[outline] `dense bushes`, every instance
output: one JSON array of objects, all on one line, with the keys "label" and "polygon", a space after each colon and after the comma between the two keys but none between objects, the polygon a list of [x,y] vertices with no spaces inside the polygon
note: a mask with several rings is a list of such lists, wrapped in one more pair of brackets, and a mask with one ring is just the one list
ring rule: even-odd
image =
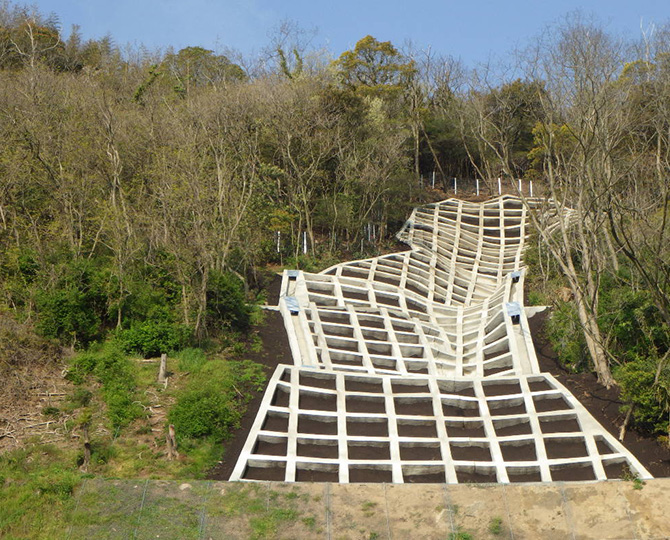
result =
[{"label": "dense bushes", "polygon": [[[37,311],[37,329],[40,334],[77,348],[84,348],[93,342],[105,340],[112,329],[123,351],[149,357],[179,350],[190,345],[194,339],[194,327],[179,321],[195,319],[196,312],[185,313],[180,308],[175,284],[163,269],[148,266],[145,273],[121,284],[110,266],[112,262],[107,256],[89,260],[73,259],[66,255],[63,260],[42,266],[35,264],[20,272],[18,262],[13,262],[13,270],[4,272],[9,289],[26,286],[26,271],[35,283],[34,303]],[[202,324],[210,336],[220,336],[223,332],[246,332],[251,324],[252,306],[247,303],[244,283],[234,273],[211,271],[206,294],[207,302]],[[159,257],[158,263],[170,265],[170,261]]]},{"label": "dense bushes", "polygon": [[140,354],[146,358],[157,356],[161,354],[179,350],[187,346],[192,339],[192,330],[188,326],[169,322],[148,320],[143,322],[136,322],[131,328],[118,333],[118,339],[124,352]]},{"label": "dense bushes", "polygon": [[210,360],[198,371],[194,373],[188,387],[179,398],[169,415],[169,421],[174,424],[179,438],[194,438],[211,437],[217,440],[225,440],[232,430],[238,427],[247,405],[252,396],[252,391],[262,390],[265,379],[261,365],[248,361],[234,361]]},{"label": "dense bushes", "polygon": [[633,408],[633,420],[638,427],[648,432],[667,433],[667,419],[658,396],[655,380],[656,364],[648,358],[638,358],[618,367],[615,371],[615,376],[621,388],[621,398],[626,404],[626,408]]},{"label": "dense bushes", "polygon": [[68,345],[80,344],[85,345],[92,341],[100,338],[103,332],[103,325],[107,311],[107,293],[105,289],[103,272],[90,261],[82,260],[76,260],[56,266],[53,270],[59,274],[52,288],[45,283],[35,299],[39,315],[37,326],[38,331],[46,337],[55,338]]},{"label": "dense bushes", "polygon": [[229,328],[240,331],[247,330],[250,324],[251,310],[250,306],[246,303],[244,285],[240,279],[230,272],[224,273],[213,271],[210,273],[207,294],[208,327],[213,331]]},{"label": "dense bushes", "polygon": [[[670,362],[668,357],[670,346],[670,332],[647,290],[631,288],[627,283],[624,266],[619,275],[605,274],[600,276],[598,323],[602,335],[607,341],[608,350],[614,365],[613,374],[620,389],[624,412],[632,411],[632,423],[638,428],[649,433],[666,434],[669,426],[667,393],[663,390],[670,387]],[[574,302],[559,301],[554,303],[554,309],[545,329],[547,335],[562,365],[572,371],[587,370],[589,356],[582,329],[579,322]]]}]

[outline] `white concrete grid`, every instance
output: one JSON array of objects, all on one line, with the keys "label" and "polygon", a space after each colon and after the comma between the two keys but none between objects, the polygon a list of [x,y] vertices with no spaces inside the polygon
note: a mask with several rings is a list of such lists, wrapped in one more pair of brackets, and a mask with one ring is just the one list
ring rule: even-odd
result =
[{"label": "white concrete grid", "polygon": [[[335,265],[321,273],[284,272],[280,305],[296,366],[278,366],[230,480],[261,480],[359,482],[496,482],[618,479],[625,467],[642,478],[651,477],[638,461],[594,420],[578,401],[550,375],[540,373],[523,304],[523,254],[529,211],[520,199],[505,196],[479,204],[451,199],[415,209],[397,237],[412,247],[410,251]],[[538,200],[525,203],[538,207]]]},{"label": "white concrete grid", "polygon": [[493,380],[366,375],[280,366],[273,376],[247,446],[248,455],[239,461],[231,479],[300,481],[312,479],[345,483],[366,481],[405,482],[523,482],[619,479],[625,466],[640,477],[650,477],[644,468],[613,436],[606,432],[558,381],[548,374],[505,377]]}]

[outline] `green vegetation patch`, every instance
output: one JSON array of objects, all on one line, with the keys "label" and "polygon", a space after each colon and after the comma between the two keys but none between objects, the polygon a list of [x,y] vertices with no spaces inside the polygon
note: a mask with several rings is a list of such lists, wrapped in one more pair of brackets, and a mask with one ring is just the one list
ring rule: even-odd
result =
[{"label": "green vegetation patch", "polygon": [[162,320],[148,320],[135,323],[128,329],[118,332],[117,338],[123,351],[127,353],[137,353],[146,358],[154,357],[181,349],[189,345],[193,338],[193,331],[189,326]]},{"label": "green vegetation patch", "polygon": [[236,361],[212,360],[201,367],[201,369],[194,373],[187,387],[178,397],[177,402],[169,414],[169,422],[174,424],[179,438],[205,438],[210,437],[216,440],[224,440],[229,437],[232,430],[238,428],[246,407],[252,396],[251,392],[262,390],[266,381],[262,366],[249,361]]},{"label": "green vegetation patch", "polygon": [[51,445],[37,445],[29,448],[13,451],[0,456],[0,538],[41,538],[48,539],[65,537],[65,520],[75,507],[75,491],[82,481],[82,475],[72,467],[75,457]]},{"label": "green vegetation patch", "polygon": [[[108,408],[107,413],[112,426],[116,430],[126,426],[142,414],[142,410],[135,398],[135,394],[137,383],[137,369],[135,364],[121,351],[116,343],[108,342],[103,345],[91,347],[88,351],[78,354],[73,360],[67,377],[77,384],[82,384],[88,376],[93,375],[102,385],[102,394]],[[85,400],[83,391],[76,400]]]}]

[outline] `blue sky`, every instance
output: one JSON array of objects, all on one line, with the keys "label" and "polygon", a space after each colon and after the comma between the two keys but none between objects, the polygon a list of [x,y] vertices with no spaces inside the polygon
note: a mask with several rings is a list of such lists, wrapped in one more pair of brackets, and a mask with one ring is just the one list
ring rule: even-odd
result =
[{"label": "blue sky", "polygon": [[253,56],[269,43],[269,36],[283,20],[295,21],[301,28],[318,30],[312,45],[328,48],[335,57],[354,46],[357,40],[369,34],[382,41],[390,40],[399,47],[408,39],[421,48],[431,47],[433,51],[458,58],[470,66],[500,57],[518,46],[525,46],[548,25],[578,8],[585,14],[593,14],[610,31],[632,37],[639,37],[641,24],[644,28],[670,21],[670,0],[421,0],[341,0],[337,1],[305,0],[37,0],[34,4],[45,14],[56,13],[66,36],[72,24],[78,24],[85,38],[99,38],[109,33],[118,45],[142,44],[151,49],[171,46],[177,50],[187,46],[199,46],[220,51],[226,47],[236,49],[247,56]]}]

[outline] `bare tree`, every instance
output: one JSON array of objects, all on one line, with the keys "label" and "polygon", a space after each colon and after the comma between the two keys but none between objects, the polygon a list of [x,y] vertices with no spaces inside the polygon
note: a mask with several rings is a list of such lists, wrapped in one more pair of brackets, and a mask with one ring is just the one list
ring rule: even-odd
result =
[{"label": "bare tree", "polygon": [[611,37],[595,24],[577,15],[569,18],[544,37],[537,45],[527,65],[529,76],[546,86],[546,91],[537,92],[541,110],[535,130],[535,143],[543,152],[543,171],[551,197],[548,203],[552,210],[544,216],[571,215],[573,219],[557,219],[558,227],[549,228],[549,222],[537,212],[533,213],[535,223],[543,239],[562,270],[572,291],[588,349],[600,382],[608,387],[615,383],[610,368],[611,356],[597,321],[600,277],[608,266],[608,239],[607,201],[615,195],[615,188],[625,179],[625,169],[618,158],[618,150],[627,136],[631,123],[630,116],[622,113],[628,95],[616,84],[627,54],[623,43]]}]

